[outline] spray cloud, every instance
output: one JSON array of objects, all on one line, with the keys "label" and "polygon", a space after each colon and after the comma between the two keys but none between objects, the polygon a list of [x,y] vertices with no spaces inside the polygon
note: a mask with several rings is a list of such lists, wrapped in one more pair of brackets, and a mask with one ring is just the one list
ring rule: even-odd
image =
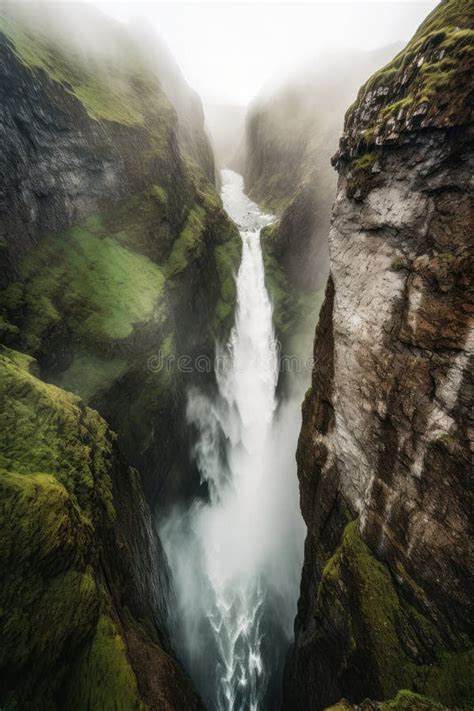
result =
[{"label": "spray cloud", "polygon": [[278,365],[272,321],[272,308],[265,285],[259,230],[272,220],[244,195],[242,178],[231,171],[223,171],[223,199],[226,209],[239,226],[242,240],[242,259],[237,278],[237,313],[229,344],[230,358],[222,360],[229,365],[216,372],[219,394],[213,401],[194,389],[188,395],[187,420],[198,429],[199,435],[195,448],[195,456],[202,478],[208,483],[209,501],[196,501],[184,516],[176,512],[169,517],[161,532],[174,578],[178,603],[178,617],[175,642],[188,669],[209,706],[218,710],[261,709],[273,705],[278,697],[282,663],[292,634],[301,566],[304,529],[299,511],[294,455],[299,419],[296,401],[277,406],[276,392]]}]

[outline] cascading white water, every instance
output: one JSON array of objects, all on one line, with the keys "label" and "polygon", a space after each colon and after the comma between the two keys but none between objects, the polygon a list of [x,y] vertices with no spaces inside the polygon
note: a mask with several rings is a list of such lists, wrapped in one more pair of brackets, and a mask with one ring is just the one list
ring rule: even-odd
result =
[{"label": "cascading white water", "polygon": [[282,659],[291,636],[301,565],[303,532],[293,460],[299,419],[292,404],[278,410],[275,393],[278,377],[278,354],[275,345],[271,305],[265,285],[264,270],[260,241],[260,229],[272,220],[243,194],[243,179],[231,171],[223,171],[222,199],[225,207],[239,227],[242,240],[242,258],[236,281],[237,305],[235,324],[226,348],[218,350],[216,371],[219,393],[213,400],[195,390],[189,394],[187,416],[199,433],[194,454],[203,479],[209,486],[209,500],[196,502],[188,512],[171,516],[162,532],[175,583],[178,602],[177,643],[187,667],[210,707],[221,711],[262,710],[275,700]]}]

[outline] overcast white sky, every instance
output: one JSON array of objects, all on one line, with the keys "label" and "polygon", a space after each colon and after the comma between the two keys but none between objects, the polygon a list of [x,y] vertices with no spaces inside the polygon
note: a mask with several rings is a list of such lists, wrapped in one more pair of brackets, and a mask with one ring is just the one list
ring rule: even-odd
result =
[{"label": "overcast white sky", "polygon": [[119,2],[99,0],[93,3],[109,14],[123,22],[140,16],[160,34],[177,60],[188,82],[198,91],[205,102],[246,104],[257,94],[262,85],[279,73],[310,58],[322,50],[344,48],[373,49],[398,41],[407,41],[425,17],[438,2],[434,0],[383,1],[375,0],[371,2],[343,1],[301,3],[297,2],[158,2]]}]

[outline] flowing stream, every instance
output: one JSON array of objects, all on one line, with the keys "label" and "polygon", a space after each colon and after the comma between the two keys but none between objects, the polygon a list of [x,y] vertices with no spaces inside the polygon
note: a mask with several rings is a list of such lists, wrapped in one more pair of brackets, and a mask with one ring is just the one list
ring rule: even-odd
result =
[{"label": "flowing stream", "polygon": [[228,345],[217,347],[216,372],[219,393],[212,398],[195,390],[188,394],[187,418],[198,434],[194,452],[203,482],[208,482],[208,500],[195,502],[189,511],[173,511],[162,532],[176,590],[177,612],[173,625],[175,645],[209,708],[221,711],[262,711],[278,705],[283,661],[291,639],[301,570],[304,529],[299,511],[294,456],[300,419],[298,400],[277,404],[276,392],[279,365],[272,318],[272,306],[265,285],[264,270],[259,231],[273,220],[244,195],[242,177],[228,170],[222,172],[222,198],[226,210],[239,227],[242,243],[242,259],[236,279],[237,303],[235,322]]}]

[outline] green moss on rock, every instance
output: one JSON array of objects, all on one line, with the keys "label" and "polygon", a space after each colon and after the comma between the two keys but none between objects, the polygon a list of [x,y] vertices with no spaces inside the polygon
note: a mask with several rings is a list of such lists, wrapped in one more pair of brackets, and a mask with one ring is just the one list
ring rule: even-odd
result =
[{"label": "green moss on rock", "polygon": [[380,180],[376,167],[378,155],[374,152],[366,153],[352,160],[350,166],[350,171],[347,177],[347,184],[346,193],[348,197],[352,198],[361,199],[366,196],[368,192],[379,184]]},{"label": "green moss on rock", "polygon": [[[1,669],[17,670],[38,664],[38,674],[57,665],[69,642],[73,637],[77,646],[86,638],[98,612],[99,605],[94,575],[82,556],[88,545],[87,523],[75,506],[65,487],[50,474],[18,474],[1,470],[0,475],[1,502],[0,517],[2,536],[1,554],[2,588],[0,609],[2,638]],[[28,690],[30,680],[25,676],[24,685]]]},{"label": "green moss on rock", "polygon": [[[0,620],[2,643],[0,662],[0,699],[16,698],[20,708],[30,707],[27,701],[33,693],[34,708],[38,707],[38,699],[45,695],[44,707],[54,708],[52,695],[61,680],[64,669],[62,657],[79,649],[89,635],[98,615],[100,600],[93,566],[96,558],[92,527],[94,518],[100,516],[103,526],[112,526],[114,518],[109,471],[110,448],[105,424],[97,414],[80,407],[76,398],[36,379],[29,371],[31,362],[28,357],[3,349],[0,355],[1,410],[0,439],[0,529],[1,533],[0,560],[2,583],[0,598]],[[15,690],[8,688],[21,673],[21,686]]]},{"label": "green moss on rock", "polygon": [[351,165],[351,169],[355,171],[360,171],[371,170],[375,164],[377,160],[377,154],[373,153],[367,153],[360,157],[354,160]]},{"label": "green moss on rock", "polygon": [[217,268],[219,283],[219,298],[216,305],[215,316],[215,331],[222,339],[222,334],[225,334],[234,316],[236,296],[236,285],[235,280],[241,257],[241,246],[239,241],[235,239],[217,246],[214,250],[214,256]]},{"label": "green moss on rock", "polygon": [[140,698],[136,676],[128,660],[124,641],[110,617],[102,613],[99,618],[92,643],[69,674],[69,681],[62,693],[63,702],[71,709],[100,709],[104,711],[145,711],[148,707]]},{"label": "green moss on rock", "polygon": [[[272,228],[267,228],[262,235],[262,243],[266,285],[273,308],[273,319],[277,337],[281,344],[281,350],[283,354],[292,359],[301,366],[304,360],[310,357],[315,323],[317,323],[320,308],[324,299],[324,291],[304,291],[290,286],[284,269],[272,252],[271,244]],[[293,368],[292,362],[288,360],[287,365],[282,367],[289,369]]]},{"label": "green moss on rock", "polygon": [[[0,595],[0,707],[23,709],[145,709],[127,651],[126,638],[116,617],[125,590],[114,601],[112,579],[122,565],[123,543],[120,537],[113,480],[118,468],[113,436],[100,416],[84,406],[77,397],[39,380],[32,374],[33,358],[2,347],[0,357],[0,569],[2,581]],[[129,504],[137,513],[143,510],[140,494],[132,487]],[[127,611],[127,625],[136,625],[133,616]]]},{"label": "green moss on rock", "polygon": [[57,377],[57,385],[80,396],[84,401],[89,402],[99,393],[108,389],[127,372],[129,366],[126,358],[114,357],[107,357],[79,347],[74,351],[71,365]]},{"label": "green moss on rock", "polygon": [[0,16],[0,31],[8,38],[18,59],[32,72],[41,71],[52,81],[60,85],[83,105],[89,116],[94,119],[112,121],[127,125],[144,125],[146,120],[153,116],[153,120],[146,126],[159,142],[163,139],[172,117],[172,109],[157,79],[146,66],[137,47],[128,40],[126,33],[118,39],[121,47],[120,52],[112,55],[108,60],[106,55],[97,60],[83,52],[73,45],[66,46],[63,39],[48,26],[46,18],[37,13],[34,32],[25,23],[7,12],[6,7]]},{"label": "green moss on rock", "polygon": [[[66,135],[65,154],[53,163],[61,184],[57,202],[47,199],[52,183],[38,188],[45,198],[37,210],[31,207],[29,192],[24,202],[32,216],[25,227],[23,208],[8,214],[15,226],[4,225],[14,258],[4,257],[13,267],[3,277],[12,280],[0,294],[0,336],[7,345],[35,356],[43,379],[78,394],[105,415],[130,446],[126,453],[132,463],[145,471],[146,480],[156,479],[157,459],[163,480],[169,472],[166,457],[173,458],[178,429],[172,421],[184,399],[184,384],[165,373],[150,373],[147,363],[167,341],[179,352],[209,353],[216,339],[225,340],[232,321],[235,302],[232,273],[233,255],[238,253],[239,235],[226,217],[215,188],[183,154],[182,128],[155,75],[151,42],[138,46],[130,33],[92,9],[68,10],[68,16],[90,24],[91,36],[86,36],[95,51],[82,52],[74,31],[66,41],[60,12],[46,11],[51,26],[46,27],[40,10],[30,9],[25,13],[11,4],[0,9],[0,42],[8,76],[24,88],[22,111],[32,115],[31,131],[40,131],[41,111],[47,119],[48,140],[52,144]],[[166,452],[161,458],[153,433],[168,428]],[[67,168],[67,150],[82,153],[70,172]],[[93,41],[94,31],[104,36],[103,46]],[[141,434],[140,441],[131,437],[131,429]],[[15,249],[17,231],[22,250]],[[202,128],[197,114],[196,136]],[[82,220],[92,208],[98,212]],[[91,192],[88,187],[98,177]]]},{"label": "green moss on rock", "polygon": [[418,129],[422,127],[445,127],[466,124],[472,119],[469,101],[474,56],[473,52],[474,22],[468,4],[462,0],[442,0],[419,28],[410,42],[391,62],[373,75],[361,88],[356,101],[349,109],[346,116],[341,152],[351,154],[376,142],[381,144],[386,140],[396,140],[401,131]]},{"label": "green moss on rock", "polygon": [[168,279],[173,277],[185,270],[189,263],[199,250],[202,252],[204,245],[201,238],[204,228],[204,224],[205,212],[203,207],[199,205],[195,205],[190,211],[186,220],[184,227],[173,244],[173,247],[165,266],[165,272]]},{"label": "green moss on rock", "polygon": [[157,332],[149,341],[149,355],[154,354],[160,341],[175,335],[170,331],[177,316],[172,313],[169,292],[186,292],[190,270],[194,279],[210,264],[217,275],[216,321],[209,317],[209,332],[214,339],[228,332],[235,305],[235,289],[234,276],[240,256],[240,243],[235,229],[225,218],[214,189],[201,180],[193,203],[179,233],[168,248],[162,243],[151,250],[145,236],[163,220],[164,191],[154,186],[152,200],[148,191],[131,198],[116,211],[92,216],[66,232],[46,237],[19,263],[19,280],[10,284],[1,294],[1,310],[5,327],[4,332],[34,355],[50,354],[52,337],[68,340],[71,356],[66,367],[50,375],[53,382],[80,395],[89,402],[105,391],[138,363],[134,336],[136,329]]},{"label": "green moss on rock", "polygon": [[164,277],[159,268],[144,256],[121,245],[114,237],[103,233],[99,218],[88,219],[80,226],[43,240],[23,261],[20,272],[24,287],[24,301],[29,315],[23,326],[23,333],[29,347],[35,350],[39,345],[43,332],[65,317],[68,328],[81,339],[98,343],[125,338],[131,334],[135,323],[146,320],[152,316],[159,317],[161,300],[163,295]]},{"label": "green moss on rock", "polygon": [[443,705],[430,698],[412,692],[407,690],[400,690],[394,699],[380,705],[381,711],[429,711],[437,709],[441,710],[446,708]]},{"label": "green moss on rock", "polygon": [[157,200],[161,205],[166,205],[168,199],[167,190],[158,184],[154,184],[151,189],[152,194]]},{"label": "green moss on rock", "polygon": [[108,471],[111,448],[111,440],[105,423],[97,413],[83,406],[79,399],[54,386],[42,382],[32,375],[25,366],[31,362],[25,356],[12,354],[10,350],[3,348],[0,354],[0,394],[3,406],[0,413],[0,430],[3,435],[0,453],[0,467],[19,474],[42,472],[56,476],[88,519],[92,519],[91,494],[96,490],[100,495],[103,512],[112,521],[114,516],[111,498],[111,486]]},{"label": "green moss on rock", "polygon": [[[438,703],[455,708],[470,708],[474,699],[474,683],[468,671],[474,661],[474,652],[460,640],[458,648],[447,648],[442,640],[434,621],[423,612],[426,608],[424,593],[411,586],[411,597],[418,600],[419,607],[407,602],[396,587],[390,570],[385,564],[376,559],[361,537],[357,521],[353,521],[346,526],[340,545],[324,567],[318,591],[315,614],[317,619],[332,613],[325,606],[336,604],[348,636],[345,664],[351,668],[368,667],[373,678],[374,696],[382,700],[393,698],[400,689],[411,690],[402,693],[397,702],[401,706],[387,706],[387,708],[409,708],[402,705],[409,698],[410,691],[431,697]],[[401,577],[402,571],[398,570],[396,576]]]},{"label": "green moss on rock", "polygon": [[[88,403],[99,409],[118,433],[128,459],[139,468],[153,467],[148,479],[151,489],[160,477],[165,479],[179,456],[181,432],[175,422],[184,401],[185,378],[180,376],[175,365],[169,369],[153,370],[154,359],[169,346],[176,357],[183,353],[212,355],[216,339],[225,342],[232,325],[235,305],[235,276],[240,258],[240,241],[236,228],[225,215],[215,189],[203,179],[199,179],[184,203],[175,205],[177,197],[169,190],[166,205],[149,188],[125,200],[114,211],[101,213],[82,221],[76,228],[42,238],[19,264],[17,280],[0,295],[0,312],[15,329],[6,342],[37,357],[43,378],[82,397]],[[166,432],[167,449],[160,458],[159,476],[151,459],[157,456],[157,444],[151,434],[155,431]]]}]

